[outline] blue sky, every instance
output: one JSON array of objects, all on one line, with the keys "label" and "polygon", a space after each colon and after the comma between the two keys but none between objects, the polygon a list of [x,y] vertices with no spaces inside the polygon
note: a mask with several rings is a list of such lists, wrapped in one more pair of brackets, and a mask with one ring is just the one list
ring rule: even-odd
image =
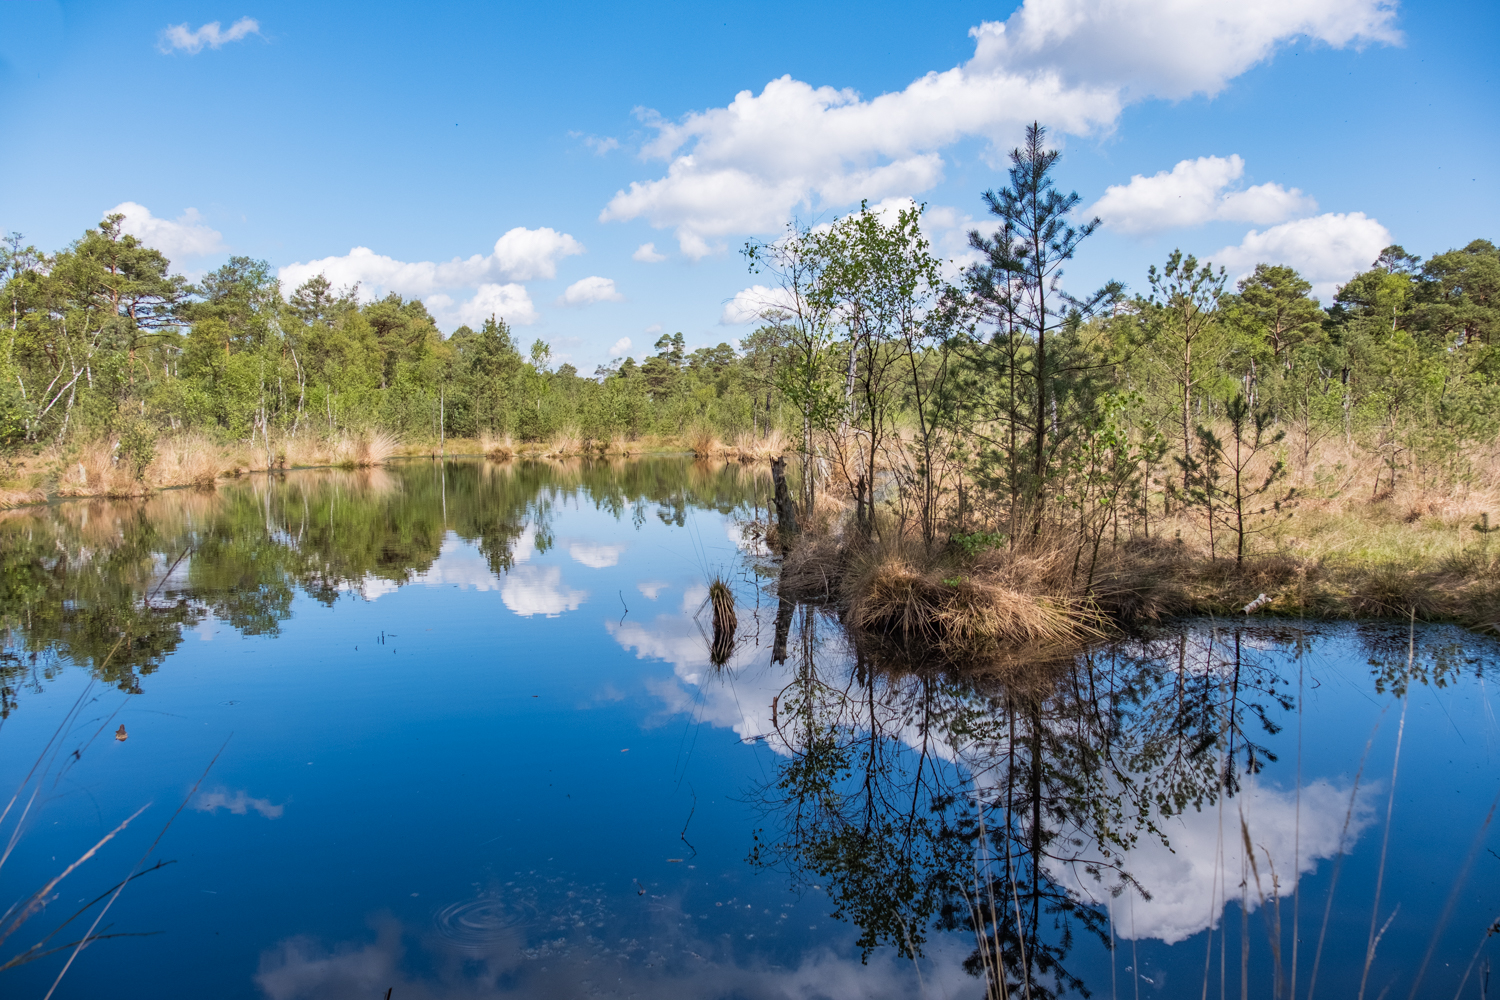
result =
[{"label": "blue sky", "polygon": [[924,201],[936,245],[961,264],[965,229],[986,225],[979,192],[1003,184],[1004,153],[1033,116],[1050,125],[1064,153],[1058,177],[1106,220],[1067,274],[1070,286],[1087,290],[1114,276],[1140,290],[1147,267],[1178,245],[1243,273],[1259,259],[1299,266],[1324,297],[1390,240],[1424,256],[1497,234],[1500,122],[1496,109],[1500,7],[1478,3],[1399,3],[1382,0],[1030,0],[1025,4],[655,4],[646,9],[558,4],[334,6],[262,2],[95,4],[0,0],[0,227],[53,251],[123,204],[129,229],[168,252],[184,274],[199,274],[237,253],[268,260],[290,285],[313,273],[424,298],[445,330],[497,310],[528,340],[539,336],[585,371],[621,351],[642,357],[661,332],[683,331],[691,347],[743,336],[762,298],[737,251],[746,239],[773,235],[788,218],[827,221],[865,199]]}]

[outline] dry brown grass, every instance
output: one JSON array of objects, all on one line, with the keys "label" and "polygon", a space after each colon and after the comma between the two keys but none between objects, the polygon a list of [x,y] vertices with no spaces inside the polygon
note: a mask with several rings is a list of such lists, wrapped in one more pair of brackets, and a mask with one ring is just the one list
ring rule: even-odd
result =
[{"label": "dry brown grass", "polygon": [[46,502],[47,496],[46,491],[35,488],[27,489],[7,488],[0,488],[0,509],[8,509]]},{"label": "dry brown grass", "polygon": [[732,443],[721,446],[721,454],[726,458],[746,464],[767,462],[786,453],[788,446],[785,435],[779,430],[774,430],[762,435],[743,433],[737,435]]},{"label": "dry brown grass", "polygon": [[487,457],[496,461],[505,461],[515,457],[517,450],[516,446],[510,435],[494,435],[487,433],[482,433],[479,439],[479,446],[482,453]]},{"label": "dry brown grass", "polygon": [[57,463],[61,468],[55,491],[58,496],[79,497],[94,496],[118,498],[148,495],[154,488],[148,481],[137,479],[126,462],[118,461],[115,439],[104,439],[84,445],[65,457],[57,454]]},{"label": "dry brown grass", "polygon": [[[1080,531],[1057,528],[1052,536],[971,555],[950,546],[931,553],[899,538],[899,526],[882,522],[886,542],[867,543],[854,536],[849,506],[826,492],[783,562],[781,591],[789,597],[837,604],[858,642],[875,641],[908,655],[998,662],[1008,650],[1060,649],[1115,628],[1187,614],[1239,617],[1245,606],[1264,593],[1263,616],[1339,619],[1408,616],[1500,633],[1500,539],[1475,530],[1486,522],[1500,528],[1500,481],[1488,459],[1470,463],[1475,473],[1456,485],[1437,486],[1414,475],[1397,477],[1396,488],[1375,490],[1375,470],[1314,470],[1290,515],[1262,520],[1242,565],[1235,562],[1231,540],[1221,532],[1213,551],[1202,520],[1180,510],[1167,517],[1153,510],[1150,537],[1130,534],[1137,524],[1106,534],[1092,576],[1088,573],[1091,552],[1079,548]],[[1339,451],[1330,447],[1320,457],[1339,459]]]},{"label": "dry brown grass", "polygon": [[1103,635],[1104,619],[1081,596],[1067,592],[1063,555],[1053,548],[1036,553],[991,553],[968,566],[959,566],[946,559],[925,557],[916,546],[898,543],[872,546],[853,554],[843,581],[847,623],[856,630],[880,635],[914,652],[929,653],[950,661],[985,656],[1009,647],[1051,647],[1083,643]]},{"label": "dry brown grass", "polygon": [[709,429],[700,428],[690,432],[687,436],[687,442],[688,448],[697,459],[708,459],[724,453],[724,447],[716,435]]},{"label": "dry brown grass", "polygon": [[191,485],[203,489],[213,489],[221,470],[220,449],[208,438],[194,434],[186,434],[157,441],[155,457],[146,472],[149,482],[163,486]]}]

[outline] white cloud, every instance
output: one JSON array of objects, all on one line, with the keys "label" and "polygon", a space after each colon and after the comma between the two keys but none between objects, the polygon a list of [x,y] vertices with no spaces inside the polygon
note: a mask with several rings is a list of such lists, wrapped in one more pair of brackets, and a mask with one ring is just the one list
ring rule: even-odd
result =
[{"label": "white cloud", "polygon": [[1108,227],[1127,233],[1144,233],[1179,227],[1193,226],[1214,220],[1249,222],[1259,224],[1277,223],[1296,215],[1316,210],[1316,203],[1297,189],[1287,189],[1278,184],[1267,183],[1236,191],[1225,190],[1244,174],[1244,161],[1238,154],[1229,157],[1207,156],[1179,162],[1171,171],[1162,171],[1150,177],[1135,174],[1127,185],[1111,185],[1086,214],[1100,216]]},{"label": "white cloud", "polygon": [[501,598],[506,607],[520,616],[527,617],[537,614],[552,617],[577,609],[588,597],[587,591],[574,590],[562,583],[560,567],[551,566],[520,565],[514,568],[508,573],[501,589]]},{"label": "white cloud", "polygon": [[662,591],[670,587],[669,583],[657,580],[639,582],[636,587],[647,599],[655,601]]},{"label": "white cloud", "polygon": [[618,564],[620,555],[625,551],[626,545],[609,545],[589,543],[571,543],[568,550],[570,557],[581,564],[596,569],[612,567]]},{"label": "white cloud", "polygon": [[[1117,935],[1126,939],[1157,938],[1173,945],[1219,922],[1226,900],[1241,900],[1241,881],[1247,882],[1248,910],[1257,909],[1262,892],[1267,900],[1292,894],[1301,875],[1315,871],[1317,860],[1335,857],[1343,837],[1346,852],[1371,821],[1368,786],[1360,795],[1346,835],[1344,829],[1351,791],[1321,779],[1302,788],[1300,810],[1294,792],[1267,788],[1250,779],[1236,798],[1224,801],[1222,818],[1217,807],[1185,812],[1162,823],[1170,847],[1144,835],[1122,858],[1123,867],[1153,894],[1148,901],[1127,891],[1113,898],[1108,889],[1086,874],[1058,865],[1051,873],[1080,896],[1109,906]],[[1253,846],[1260,879],[1259,887],[1243,850],[1242,815]],[[1097,847],[1084,846],[1084,856],[1097,857]],[[1271,875],[1273,865],[1280,885],[1273,891]]]},{"label": "white cloud", "polygon": [[793,303],[789,292],[781,288],[772,288],[762,285],[754,285],[739,292],[725,304],[721,313],[720,324],[735,325],[758,321],[766,312],[774,310],[789,311]]},{"label": "white cloud", "polygon": [[495,244],[493,257],[494,265],[504,276],[514,280],[550,279],[556,277],[557,263],[559,258],[585,253],[585,247],[570,235],[558,232],[548,227],[532,230],[520,226],[506,232]]},{"label": "white cloud", "polygon": [[1393,0],[1261,0],[1231,5],[1210,0],[1102,0],[1028,0],[1004,23],[989,22],[970,32],[978,40],[974,64],[1024,73],[1054,74],[1069,87],[1098,86],[1118,89],[1129,102],[1152,97],[1177,100],[1196,94],[1216,95],[1235,77],[1273,55],[1276,47],[1301,36],[1338,48],[1376,43],[1399,44],[1402,37],[1394,25],[1397,5]]},{"label": "white cloud", "polygon": [[[479,285],[472,297],[452,310],[451,314],[459,323],[476,327],[493,315],[513,325],[530,325],[538,320],[539,316],[525,287],[516,283],[499,284],[488,283]],[[434,296],[431,301],[446,297]],[[439,307],[438,313],[447,312]]]},{"label": "white cloud", "polygon": [[657,334],[662,332],[663,326],[659,323],[655,323],[645,328],[644,332],[649,335],[652,334]]},{"label": "white cloud", "polygon": [[352,248],[348,254],[288,265],[278,271],[284,287],[293,288],[317,274],[324,274],[336,287],[360,283],[366,294],[378,296],[392,291],[411,296],[424,296],[439,290],[471,287],[488,282],[555,278],[558,258],[584,253],[584,247],[570,235],[547,228],[533,230],[517,227],[498,238],[490,255],[473,255],[467,259],[455,258],[446,262],[403,262],[362,247]]},{"label": "white cloud", "polygon": [[640,245],[632,255],[632,259],[645,263],[658,263],[667,259],[666,255],[658,253],[653,242],[647,242]]},{"label": "white cloud", "polygon": [[246,815],[252,810],[269,819],[280,818],[284,812],[284,804],[272,804],[268,799],[249,797],[245,790],[237,790],[231,795],[222,789],[216,791],[200,793],[194,800],[192,807],[195,811],[207,812],[211,814],[222,808],[235,815]]},{"label": "white cloud", "polygon": [[619,293],[613,280],[598,276],[590,276],[570,284],[561,297],[560,303],[567,305],[582,305],[610,301],[623,301],[624,296]]},{"label": "white cloud", "polygon": [[1337,287],[1358,272],[1369,268],[1382,249],[1391,244],[1391,234],[1383,225],[1359,212],[1330,213],[1277,225],[1263,231],[1251,230],[1238,246],[1226,247],[1212,256],[1213,263],[1224,266],[1235,277],[1249,273],[1257,263],[1282,264],[1296,268],[1313,286],[1313,293],[1325,302],[1329,302]]},{"label": "white cloud", "polygon": [[[556,277],[558,259],[586,252],[584,246],[571,236],[546,227],[533,230],[519,227],[509,230],[495,242],[492,253],[440,262],[406,262],[375,253],[367,247],[353,247],[348,254],[286,265],[277,271],[284,290],[289,291],[322,273],[335,287],[360,286],[361,297],[368,300],[393,292],[424,299],[441,320],[474,325],[494,314],[513,324],[531,324],[540,318],[526,289],[517,282]],[[471,299],[457,306],[446,290],[475,289]]]},{"label": "white cloud", "polygon": [[252,34],[260,34],[258,22],[251,17],[242,17],[231,25],[227,31],[221,29],[221,24],[217,21],[209,22],[192,31],[186,23],[170,26],[163,31],[158,44],[160,51],[168,53],[178,49],[194,55],[205,47],[216,49],[227,43],[240,40]]},{"label": "white cloud", "polygon": [[628,351],[632,344],[631,338],[627,337],[621,337],[610,347],[608,353],[610,357],[622,357]]},{"label": "white cloud", "polygon": [[721,249],[728,234],[774,232],[799,207],[815,211],[857,200],[919,193],[943,177],[942,147],[973,136],[1003,148],[1032,120],[1048,121],[1060,135],[1091,135],[1112,130],[1125,105],[1152,98],[1180,99],[1195,93],[1215,94],[1234,78],[1294,38],[1307,37],[1335,47],[1399,41],[1393,0],[1279,0],[1231,5],[1205,0],[1028,0],[1005,23],[988,22],[973,30],[975,56],[963,65],[920,77],[903,90],[866,100],[851,89],[817,88],[787,76],[769,82],[759,94],[742,90],[728,106],[690,113],[674,122],[644,110],[641,117],[657,134],[642,153],[668,163],[665,175],[620,189],[601,212],[600,221],[646,219],[653,227],[673,229],[684,254],[695,259]]},{"label": "white cloud", "polygon": [[128,200],[108,210],[105,214],[124,214],[120,229],[125,233],[134,236],[146,245],[160,251],[170,259],[204,256],[225,250],[221,234],[204,223],[196,208],[189,208],[175,221],[157,218],[144,206]]}]

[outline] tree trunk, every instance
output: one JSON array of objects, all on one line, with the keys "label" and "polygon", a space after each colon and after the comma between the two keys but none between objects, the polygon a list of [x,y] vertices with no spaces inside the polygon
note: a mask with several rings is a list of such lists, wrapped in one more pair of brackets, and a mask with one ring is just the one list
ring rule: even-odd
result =
[{"label": "tree trunk", "polygon": [[779,541],[784,552],[789,546],[791,541],[799,532],[795,504],[791,497],[785,474],[786,463],[784,457],[776,457],[772,463],[772,471],[774,487],[774,500],[777,516]]}]

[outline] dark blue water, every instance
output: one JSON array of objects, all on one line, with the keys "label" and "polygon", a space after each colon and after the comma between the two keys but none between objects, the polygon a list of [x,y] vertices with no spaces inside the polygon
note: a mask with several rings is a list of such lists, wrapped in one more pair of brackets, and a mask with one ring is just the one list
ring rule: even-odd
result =
[{"label": "dark blue water", "polygon": [[[15,800],[0,830],[13,849],[0,868],[0,907],[25,901],[144,805],[146,810],[53,888],[0,945],[0,961],[100,934],[118,935],[0,972],[2,995],[24,997],[57,997],[475,998],[497,996],[984,997],[974,926],[999,927],[1012,972],[1031,962],[1031,996],[1081,985],[1097,996],[1201,996],[1275,996],[1277,972],[1306,996],[1316,961],[1318,996],[1439,996],[1481,996],[1491,955],[1485,931],[1500,914],[1500,843],[1488,818],[1500,785],[1496,718],[1486,676],[1497,661],[1494,642],[1444,627],[1191,624],[1061,662],[961,676],[919,669],[850,642],[826,610],[777,602],[774,560],[754,541],[770,485],[754,471],[666,461],[610,466],[404,465],[372,473],[307,472],[134,502],[73,504],[7,514],[0,526],[6,636],[0,789]],[[729,662],[713,665],[707,583],[718,573],[734,585],[740,622]],[[74,912],[142,870],[114,899]],[[1365,974],[1373,911],[1380,939]]]}]

